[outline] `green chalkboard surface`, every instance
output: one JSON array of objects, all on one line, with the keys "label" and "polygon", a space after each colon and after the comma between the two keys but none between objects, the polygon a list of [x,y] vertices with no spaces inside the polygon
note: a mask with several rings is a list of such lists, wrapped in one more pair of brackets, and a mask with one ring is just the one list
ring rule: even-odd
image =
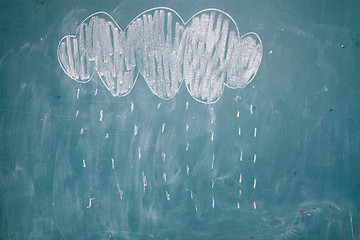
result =
[{"label": "green chalkboard surface", "polygon": [[276,0],[172,1],[151,0],[101,1],[17,0],[0,2],[0,239],[7,239],[221,239],[360,239],[360,14],[360,2],[350,0],[286,1]]}]

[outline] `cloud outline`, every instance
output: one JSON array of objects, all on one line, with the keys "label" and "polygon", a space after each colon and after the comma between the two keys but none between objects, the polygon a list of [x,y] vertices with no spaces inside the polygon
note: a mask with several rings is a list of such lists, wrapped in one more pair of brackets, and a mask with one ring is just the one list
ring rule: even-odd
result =
[{"label": "cloud outline", "polygon": [[[169,11],[177,16],[181,21],[185,29],[189,27],[188,23],[190,23],[196,16],[200,16],[200,14],[208,11],[213,12],[220,13],[228,17],[235,26],[237,39],[240,40],[249,35],[254,35],[261,47],[260,56],[260,62],[259,62],[255,72],[247,82],[245,86],[252,82],[255,77],[260,66],[263,52],[262,42],[259,36],[254,32],[250,32],[245,34],[241,37],[239,32],[238,27],[234,19],[227,13],[221,10],[213,8],[209,8],[199,11],[193,15],[185,22],[179,14],[174,10],[170,8],[164,7],[156,7],[144,11],[139,14],[131,20],[124,30],[117,23],[109,13],[101,11],[93,13],[83,20],[76,31],[75,35],[67,35],[62,38],[59,42],[57,50],[57,54],[59,63],[63,71],[72,79],[80,83],[86,83],[90,82],[93,78],[96,71],[104,86],[114,95],[102,76],[100,75],[99,70],[97,64],[93,61],[89,61],[92,68],[91,72],[91,76],[85,81],[77,79],[69,74],[66,68],[62,62],[61,57],[59,51],[61,45],[64,41],[68,39],[75,38],[75,39],[79,36],[80,28],[90,19],[95,16],[104,15],[111,20],[114,25],[122,32],[125,33],[134,22],[142,16],[147,13],[158,10],[165,10]],[[132,90],[139,76],[140,72],[152,93],[160,98],[165,100],[169,100],[176,96],[180,90],[184,81],[187,89],[192,98],[201,103],[207,104],[211,104],[215,103],[220,99],[222,95],[224,90],[224,86],[228,87],[231,89],[243,88],[241,87],[231,86],[227,81],[227,77],[222,83],[222,87],[219,95],[215,101],[204,101],[193,96],[184,76],[181,78],[177,91],[170,97],[165,97],[161,96],[150,87],[148,82],[146,78],[146,74],[139,69],[138,62],[135,67],[135,77],[131,86],[124,94],[116,95],[117,96],[123,97],[129,94]],[[138,61],[136,56],[135,61]]]}]

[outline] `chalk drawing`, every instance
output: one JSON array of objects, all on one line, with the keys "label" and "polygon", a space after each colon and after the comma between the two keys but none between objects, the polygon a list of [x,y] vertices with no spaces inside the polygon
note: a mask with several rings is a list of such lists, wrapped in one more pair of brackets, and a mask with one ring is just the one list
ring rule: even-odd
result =
[{"label": "chalk drawing", "polygon": [[[163,100],[169,100],[175,97],[184,82],[188,92],[193,99],[201,103],[208,104],[216,103],[222,96],[225,86],[232,89],[245,88],[254,78],[259,68],[262,59],[263,49],[261,40],[256,33],[250,33],[240,36],[238,28],[233,18],[223,11],[216,9],[205,9],[192,16],[188,21],[184,22],[180,15],[170,8],[161,7],[147,10],[135,17],[123,31],[111,16],[104,12],[98,12],[91,15],[81,23],[75,35],[67,35],[59,42],[57,53],[59,63],[64,72],[72,79],[80,83],[88,83],[97,74],[105,87],[115,97],[123,97],[129,94],[141,73],[151,92]],[[209,199],[215,209],[215,201],[216,189],[221,187],[221,178],[216,178],[218,169],[221,164],[221,156],[217,155],[215,166],[215,152],[210,156],[211,166],[211,189]],[[210,119],[210,127],[208,131],[211,143],[217,142],[221,132],[216,132],[216,117],[213,106],[208,105]],[[190,186],[185,190],[190,192],[190,197],[194,202],[196,211],[203,209],[197,195],[196,188]],[[252,180],[242,173],[238,175],[239,198],[244,188]],[[182,122],[181,128],[186,135],[191,136],[192,131],[196,126],[193,121]],[[96,115],[100,122],[108,123],[106,119],[112,119],[105,108],[105,119],[103,109],[96,109]],[[140,191],[146,192],[149,180],[143,171],[141,171]],[[240,139],[248,133],[246,127],[234,124],[236,133]],[[160,126],[161,136],[165,137],[167,132],[171,132],[171,126],[162,121]],[[133,124],[133,139],[140,138],[143,134],[143,129]],[[186,168],[186,176],[190,179],[197,174],[197,167],[192,165],[192,175],[190,175],[190,166],[184,164]],[[139,144],[136,158],[140,160],[147,157],[147,148],[143,147],[143,155]],[[171,184],[173,180],[164,170],[161,175],[165,185]],[[248,158],[240,148],[240,154],[235,157],[241,161],[247,162]],[[134,101],[126,107],[129,114],[134,112],[135,108]],[[252,104],[245,107],[252,115],[255,108]],[[165,189],[166,200],[170,200],[171,189]],[[121,200],[124,193],[117,182],[116,184]],[[256,139],[258,131],[257,127],[253,127],[251,133]],[[115,171],[115,159],[111,157],[111,169]],[[86,127],[80,129],[80,134],[88,135]],[[167,105],[161,103],[156,103],[157,109],[163,108]],[[253,178],[253,191],[256,191],[257,179]],[[80,88],[76,88],[76,99],[80,98]],[[162,152],[160,158],[165,164],[166,154]],[[91,208],[94,198],[90,198],[87,208]],[[240,203],[237,198],[233,204],[240,208]],[[186,145],[185,151],[189,151],[190,143],[185,141]],[[221,196],[217,197],[217,205],[221,206]],[[186,101],[185,110],[189,109],[191,103]],[[240,118],[240,110],[236,109],[236,118]],[[253,153],[253,163],[255,164],[257,155]],[[167,151],[170,162],[172,162],[172,155]],[[252,203],[254,210],[257,206],[254,199]],[[85,158],[81,164],[86,168]],[[93,96],[98,94],[97,88]],[[110,138],[107,132],[105,138]],[[242,98],[237,95],[236,100]],[[79,115],[78,109],[75,116]],[[193,114],[189,112],[194,120]]]},{"label": "chalk drawing", "polygon": [[100,116],[99,121],[102,122],[103,120],[103,110],[100,110]]},{"label": "chalk drawing", "polygon": [[212,158],[211,170],[212,169],[214,169],[214,166],[215,156],[213,153]]},{"label": "chalk drawing", "polygon": [[147,180],[145,175],[143,171],[142,172],[143,189],[145,194],[145,190],[147,186]]},{"label": "chalk drawing", "polygon": [[123,192],[120,188],[119,184],[117,182],[117,185],[118,191],[120,195],[120,198],[122,201],[123,197]]},{"label": "chalk drawing", "polygon": [[218,9],[206,9],[198,12],[185,22],[177,12],[172,9],[164,7],[157,7],[142,12],[130,22],[123,31],[112,17],[107,12],[96,12],[85,19],[79,26],[75,35],[68,35],[63,37],[58,44],[57,54],[59,63],[64,72],[72,79],[80,83],[86,83],[90,81],[96,72],[103,84],[113,96],[122,97],[130,93],[140,72],[150,89],[154,94],[162,99],[171,99],[178,93],[183,82],[184,82],[189,93],[196,101],[207,104],[215,103],[219,100],[226,86],[233,89],[238,88],[245,88],[254,78],[259,68],[263,53],[263,47],[259,36],[253,32],[240,36],[237,24],[230,15]]},{"label": "chalk drawing", "polygon": [[89,205],[85,207],[90,208],[91,208],[92,204],[92,202],[94,199],[95,198],[90,198],[89,201]]},{"label": "chalk drawing", "polygon": [[164,123],[163,122],[161,132],[164,133],[165,127],[166,124]]},{"label": "chalk drawing", "polygon": [[134,136],[136,136],[138,132],[138,128],[137,125],[134,125]]}]

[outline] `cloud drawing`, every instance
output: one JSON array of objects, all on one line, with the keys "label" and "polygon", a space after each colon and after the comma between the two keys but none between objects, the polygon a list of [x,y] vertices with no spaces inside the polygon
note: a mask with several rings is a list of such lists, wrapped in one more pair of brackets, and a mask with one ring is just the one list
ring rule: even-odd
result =
[{"label": "cloud drawing", "polygon": [[57,49],[58,60],[65,73],[74,80],[81,83],[89,82],[96,72],[105,86],[113,96],[126,96],[132,89],[137,79],[139,73],[143,76],[149,88],[154,94],[163,99],[171,99],[177,94],[184,81],[189,94],[195,99],[200,102],[209,104],[218,101],[222,94],[225,86],[232,88],[245,88],[254,78],[260,65],[263,52],[262,43],[257,33],[250,33],[240,36],[236,23],[227,13],[216,9],[208,9],[198,12],[185,23],[180,15],[170,8],[154,8],[143,12],[130,22],[123,31],[110,15],[104,12],[99,12],[91,15],[81,23],[75,35],[68,35],[62,38]]}]

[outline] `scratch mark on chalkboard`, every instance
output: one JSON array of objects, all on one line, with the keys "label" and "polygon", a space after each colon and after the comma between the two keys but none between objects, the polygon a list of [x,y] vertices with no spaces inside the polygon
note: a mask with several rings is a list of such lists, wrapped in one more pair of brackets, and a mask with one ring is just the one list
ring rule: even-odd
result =
[{"label": "scratch mark on chalkboard", "polygon": [[141,148],[139,146],[138,151],[138,158],[141,159]]},{"label": "scratch mark on chalkboard", "polygon": [[186,105],[186,110],[187,110],[189,106],[189,102],[187,100]]},{"label": "scratch mark on chalkboard", "polygon": [[89,201],[89,205],[85,207],[90,208],[91,208],[92,204],[92,202],[94,199],[95,198],[90,198]]},{"label": "scratch mark on chalkboard", "polygon": [[354,240],[355,239],[354,236],[353,225],[352,218],[352,214],[350,211],[350,221],[351,225],[352,239]]},{"label": "scratch mark on chalkboard", "polygon": [[186,127],[185,130],[188,131],[189,129],[189,125],[190,124],[186,123]]},{"label": "scratch mark on chalkboard", "polygon": [[198,102],[209,104],[217,102],[223,93],[224,87],[235,88],[245,88],[254,78],[259,68],[263,52],[262,42],[257,34],[252,32],[240,36],[237,24],[231,16],[218,9],[205,9],[193,15],[186,23],[174,9],[159,7],[144,11],[132,20],[123,31],[111,16],[104,12],[98,12],[91,15],[80,24],[75,35],[68,35],[62,38],[58,45],[57,54],[59,63],[64,72],[72,79],[81,83],[89,82],[96,72],[105,87],[110,91],[113,96],[126,96],[133,88],[140,72],[150,89],[157,96],[165,100],[172,99],[178,92],[184,80],[188,93]]},{"label": "scratch mark on chalkboard", "polygon": [[81,136],[84,132],[84,129],[82,128],[81,127],[80,134]]},{"label": "scratch mark on chalkboard", "polygon": [[242,174],[240,174],[239,181],[240,185],[242,182]]},{"label": "scratch mark on chalkboard", "polygon": [[255,201],[253,201],[253,205],[254,209],[256,209],[256,205]]},{"label": "scratch mark on chalkboard", "polygon": [[238,130],[238,134],[240,137],[241,133],[241,128],[239,126]]},{"label": "scratch mark on chalkboard", "polygon": [[101,123],[103,120],[103,110],[100,110],[100,119],[99,119]]},{"label": "scratch mark on chalkboard", "polygon": [[291,228],[289,224],[288,226],[285,234],[285,238],[288,238],[289,234],[291,234],[297,237],[301,237],[299,235],[295,234],[295,231],[294,233],[295,230],[294,231],[292,226]]},{"label": "scratch mark on chalkboard", "polygon": [[189,143],[187,141],[186,147],[186,151],[190,150],[189,149]]},{"label": "scratch mark on chalkboard", "polygon": [[188,165],[186,165],[186,172],[189,177],[189,170],[190,170]]},{"label": "scratch mark on chalkboard", "polygon": [[240,207],[240,203],[238,201],[237,203],[237,209],[241,208]]},{"label": "scratch mark on chalkboard", "polygon": [[76,112],[76,117],[78,117],[79,111],[78,109]]},{"label": "scratch mark on chalkboard", "polygon": [[254,131],[254,137],[258,136],[257,135],[257,128],[255,126]]},{"label": "scratch mark on chalkboard", "polygon": [[211,136],[211,140],[213,143],[214,139],[214,131],[212,131]]},{"label": "scratch mark on chalkboard", "polygon": [[212,186],[210,187],[214,188],[214,187],[215,182],[213,178],[212,181]]},{"label": "scratch mark on chalkboard", "polygon": [[131,102],[131,106],[130,107],[132,113],[134,110],[134,104],[135,103]]},{"label": "scratch mark on chalkboard", "polygon": [[243,151],[241,149],[240,157],[240,161],[243,161]]},{"label": "scratch mark on chalkboard", "polygon": [[215,200],[213,196],[212,198],[212,208],[216,207],[215,206]]},{"label": "scratch mark on chalkboard", "polygon": [[0,111],[3,112],[15,113],[24,114],[38,115],[43,116],[52,116],[68,118],[70,119],[74,117],[70,115],[51,114],[49,113],[36,112],[30,111],[23,111],[8,109],[1,109],[0,107]]},{"label": "scratch mark on chalkboard", "polygon": [[193,199],[193,193],[191,189],[190,194],[191,199]]},{"label": "scratch mark on chalkboard", "polygon": [[303,208],[300,212],[302,216],[302,222],[304,225],[305,217],[305,211]]},{"label": "scratch mark on chalkboard", "polygon": [[166,189],[166,197],[169,202],[170,199],[170,195]]},{"label": "scratch mark on chalkboard", "polygon": [[166,159],[166,154],[164,153],[162,153],[163,161],[164,163]]},{"label": "scratch mark on chalkboard", "polygon": [[250,113],[253,114],[253,105],[251,103],[250,108]]},{"label": "scratch mark on chalkboard", "polygon": [[324,85],[322,89],[323,92],[327,92],[328,90],[328,89],[327,85]]},{"label": "scratch mark on chalkboard", "polygon": [[255,163],[257,158],[257,156],[258,155],[254,154],[254,156],[253,160],[254,158],[253,162]]},{"label": "scratch mark on chalkboard", "polygon": [[237,113],[237,118],[239,118],[240,114],[239,110]]},{"label": "scratch mark on chalkboard", "polygon": [[79,99],[80,89],[78,87],[77,92],[76,98]]},{"label": "scratch mark on chalkboard", "polygon": [[164,171],[163,176],[164,182],[166,182],[166,173]]},{"label": "scratch mark on chalkboard", "polygon": [[112,168],[113,170],[115,166],[115,162],[114,158],[111,159],[112,163]]},{"label": "scratch mark on chalkboard", "polygon": [[98,91],[97,87],[94,94],[95,97],[97,95]]},{"label": "scratch mark on chalkboard", "polygon": [[84,158],[83,161],[83,167],[86,168],[86,163]]},{"label": "scratch mark on chalkboard", "polygon": [[255,190],[256,186],[257,180],[258,179],[254,178],[254,182],[253,187]]}]

